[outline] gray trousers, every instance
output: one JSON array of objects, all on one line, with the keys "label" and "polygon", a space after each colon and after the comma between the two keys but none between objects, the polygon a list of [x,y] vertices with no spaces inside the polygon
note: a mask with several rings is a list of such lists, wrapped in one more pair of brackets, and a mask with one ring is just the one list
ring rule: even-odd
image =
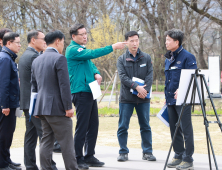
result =
[{"label": "gray trousers", "polygon": [[66,170],[78,170],[78,168],[76,160],[74,147],[73,142],[74,144],[73,137],[73,126],[72,119],[64,116],[40,116],[42,126],[43,134],[42,139],[40,145],[40,162],[42,170],[52,170],[51,165],[51,158],[53,150],[54,138],[56,138],[59,143],[61,147],[62,154]]},{"label": "gray trousers", "polygon": [[[22,110],[24,111],[26,120],[26,129],[24,143],[24,163],[26,167],[26,170],[39,170],[36,164],[36,155],[35,151],[37,143],[38,137],[40,142],[42,137],[42,132],[41,121],[39,118],[35,118],[34,116],[31,117],[31,121],[29,121],[30,116],[29,115],[29,110],[27,109]],[[56,165],[56,164],[52,159],[51,165],[53,170],[57,170]]]}]

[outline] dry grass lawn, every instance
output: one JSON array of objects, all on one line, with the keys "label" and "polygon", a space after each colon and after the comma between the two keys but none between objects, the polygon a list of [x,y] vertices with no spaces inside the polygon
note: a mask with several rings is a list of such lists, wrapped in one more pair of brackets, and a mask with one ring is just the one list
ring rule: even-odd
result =
[{"label": "dry grass lawn", "polygon": [[[108,146],[113,146],[118,147],[117,133],[118,123],[118,117],[100,117],[100,125],[98,138],[97,145]],[[169,128],[164,125],[157,117],[151,117],[150,122],[152,130],[153,140],[153,150],[163,150],[168,151],[171,141]],[[205,130],[205,126],[203,124],[203,117],[199,116],[192,116],[194,132],[195,146],[195,153],[202,153],[206,154],[207,150]],[[139,130],[139,126],[137,117],[132,117],[130,123],[128,141],[128,148],[141,148],[141,139]],[[210,124],[210,134],[212,139],[215,152],[216,155],[222,155],[222,134],[217,124]],[[18,147],[23,147],[24,140],[25,126],[25,118],[18,118],[17,121],[16,132],[15,130],[12,146],[13,148]],[[208,117],[208,120],[215,120],[215,117]],[[75,126],[76,118],[73,118],[73,124],[74,122],[73,130]],[[221,122],[222,121],[222,117],[220,117]]]}]

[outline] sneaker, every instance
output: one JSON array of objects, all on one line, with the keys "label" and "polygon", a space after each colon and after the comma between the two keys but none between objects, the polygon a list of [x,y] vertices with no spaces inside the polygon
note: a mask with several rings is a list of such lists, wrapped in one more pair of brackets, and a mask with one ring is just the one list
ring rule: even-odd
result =
[{"label": "sneaker", "polygon": [[119,155],[117,159],[117,161],[123,162],[128,160],[128,154],[126,152],[125,154],[123,153]]},{"label": "sneaker", "polygon": [[83,161],[90,167],[102,167],[105,163],[104,162],[100,162],[98,159],[93,156],[92,156],[88,158],[83,159],[85,160]]},{"label": "sneaker", "polygon": [[193,170],[194,169],[193,166],[193,162],[183,162],[185,161],[182,162],[178,165],[176,166],[176,170]]},{"label": "sneaker", "polygon": [[177,159],[173,158],[171,163],[168,163],[167,166],[169,168],[176,168],[176,166],[180,164],[182,161],[182,159]]},{"label": "sneaker", "polygon": [[89,167],[82,159],[78,159],[80,160],[77,160],[78,168],[82,170],[89,169]]},{"label": "sneaker", "polygon": [[152,161],[156,161],[156,157],[155,156],[154,157],[152,153],[148,154],[147,153],[143,153],[143,157],[142,158],[143,160]]}]

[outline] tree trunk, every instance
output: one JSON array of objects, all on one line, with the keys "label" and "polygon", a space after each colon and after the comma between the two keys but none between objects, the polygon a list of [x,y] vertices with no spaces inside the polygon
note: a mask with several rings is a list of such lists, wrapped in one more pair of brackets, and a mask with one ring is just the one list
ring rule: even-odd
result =
[{"label": "tree trunk", "polygon": [[203,36],[200,37],[200,42],[199,55],[199,59],[201,67],[201,69],[207,69],[208,68],[204,58],[203,50],[204,52],[203,46],[204,42],[203,41]]},{"label": "tree trunk", "polygon": [[220,33],[221,45],[221,49],[220,62],[220,71],[222,71],[222,27],[221,25]]}]

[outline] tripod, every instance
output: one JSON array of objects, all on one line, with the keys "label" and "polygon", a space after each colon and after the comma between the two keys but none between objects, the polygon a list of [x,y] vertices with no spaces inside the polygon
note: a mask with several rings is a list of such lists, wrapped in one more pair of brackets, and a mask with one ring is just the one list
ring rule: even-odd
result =
[{"label": "tripod", "polygon": [[[198,69],[197,68],[194,74],[191,74],[191,78],[189,84],[182,107],[181,112],[180,110],[180,115],[176,124],[176,128],[168,154],[165,164],[164,169],[165,170],[167,165],[171,150],[175,140],[178,129],[179,129],[183,113],[186,106],[189,105],[193,106],[193,111],[194,109],[194,105],[201,105],[202,113],[203,113],[204,123],[205,127],[207,144],[208,152],[209,164],[210,170],[212,170],[211,160],[210,153],[210,149],[211,149],[215,165],[216,169],[217,170],[218,170],[218,167],[216,159],[214,152],[213,146],[210,135],[208,127],[209,127],[209,123],[217,123],[222,133],[222,125],[220,121],[216,110],[212,99],[210,93],[207,83],[203,74],[199,74],[200,70]],[[207,93],[210,99],[211,104],[213,108],[217,121],[208,121],[206,116],[206,112],[205,108],[206,104],[204,100],[204,86],[206,87]],[[191,99],[189,103],[187,103],[188,95],[190,91],[191,88],[192,90]],[[196,91],[197,91],[198,96],[199,100],[199,104],[195,103]],[[199,81],[201,83],[198,83],[198,79]],[[192,86],[193,88],[190,87]],[[192,84],[193,82],[193,86]]]}]

